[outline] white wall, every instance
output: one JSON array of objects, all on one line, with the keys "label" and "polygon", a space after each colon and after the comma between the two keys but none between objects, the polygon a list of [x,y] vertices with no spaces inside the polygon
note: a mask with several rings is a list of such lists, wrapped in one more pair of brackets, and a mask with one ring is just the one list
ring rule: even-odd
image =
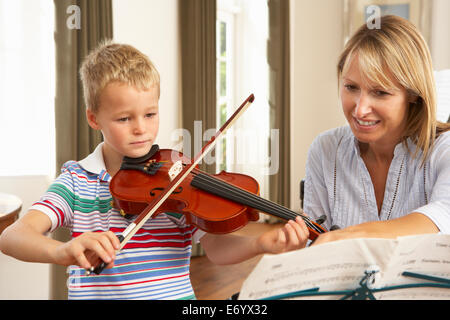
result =
[{"label": "white wall", "polygon": [[[0,252],[0,300],[12,299],[16,300],[21,299],[35,299],[44,300],[49,298],[49,292],[50,267],[48,264],[30,263],[20,261],[7,256]],[[50,183],[50,179],[45,176],[30,176],[16,177],[0,177],[0,192],[12,194],[17,196],[23,201],[22,210],[19,216],[22,216],[27,210],[46,190]]]},{"label": "white wall", "polygon": [[339,104],[336,71],[336,65],[338,57],[343,48],[342,35],[342,22],[343,2],[339,0],[327,0],[305,1],[291,0],[291,115],[291,209],[296,210],[300,209],[299,192],[299,184],[305,173],[307,151],[314,138],[321,132],[346,123]]},{"label": "white wall", "polygon": [[433,62],[434,70],[450,69],[450,21],[448,17],[450,13],[450,0],[433,0],[432,19],[432,33],[430,46]]},{"label": "white wall", "polygon": [[132,45],[149,57],[155,65],[159,72],[161,77],[160,120],[160,129],[156,142],[163,148],[173,147],[175,143],[171,141],[172,132],[176,129],[181,127],[180,90],[180,52],[178,29],[178,0],[113,0],[113,32],[115,41]]}]

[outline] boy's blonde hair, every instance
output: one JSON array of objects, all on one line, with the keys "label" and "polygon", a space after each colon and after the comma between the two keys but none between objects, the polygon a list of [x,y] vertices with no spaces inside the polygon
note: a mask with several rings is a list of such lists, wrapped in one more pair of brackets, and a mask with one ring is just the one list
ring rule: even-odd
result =
[{"label": "boy's blonde hair", "polygon": [[158,72],[153,64],[148,57],[132,46],[124,44],[116,44],[108,40],[103,42],[95,49],[88,54],[84,60],[80,69],[80,76],[83,86],[84,96],[86,107],[94,113],[98,111],[99,105],[99,98],[102,91],[109,83],[116,82],[125,83],[140,90],[147,90],[153,86],[157,86],[159,92],[160,77]]},{"label": "boy's blonde hair", "polygon": [[365,24],[361,26],[347,43],[337,65],[338,79],[347,72],[352,57],[358,55],[359,66],[362,74],[366,81],[378,84],[385,89],[394,88],[394,82],[389,78],[390,74],[402,87],[406,89],[411,98],[417,98],[416,102],[410,104],[408,110],[407,127],[404,133],[404,143],[409,136],[417,146],[415,156],[421,150],[423,151],[422,164],[424,163],[430,152],[436,138],[440,133],[449,129],[450,125],[436,121],[436,93],[431,56],[427,45],[423,37],[413,24],[406,20],[397,16],[389,15],[380,18],[381,29],[369,29]]}]

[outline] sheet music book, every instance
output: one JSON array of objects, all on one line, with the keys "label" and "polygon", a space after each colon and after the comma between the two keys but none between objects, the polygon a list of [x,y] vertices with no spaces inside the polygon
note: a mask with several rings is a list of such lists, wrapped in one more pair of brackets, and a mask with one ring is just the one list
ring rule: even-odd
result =
[{"label": "sheet music book", "polygon": [[[370,282],[370,289],[382,288],[407,284],[416,284],[426,282],[422,279],[417,279],[401,275],[405,271],[443,278],[450,280],[450,235],[434,234],[402,237],[395,239],[353,239],[336,241],[276,255],[264,255],[245,281],[240,292],[239,299],[249,300],[271,298],[282,294],[315,288],[321,291],[330,291],[353,290],[358,287],[367,270],[376,270]],[[376,299],[450,299],[450,289],[422,287],[380,291],[374,294]],[[339,299],[343,296],[316,296],[303,297],[303,299]]]},{"label": "sheet music book", "polygon": [[437,99],[437,119],[442,122],[447,122],[450,114],[450,68],[445,70],[437,71],[434,72],[436,85]]}]

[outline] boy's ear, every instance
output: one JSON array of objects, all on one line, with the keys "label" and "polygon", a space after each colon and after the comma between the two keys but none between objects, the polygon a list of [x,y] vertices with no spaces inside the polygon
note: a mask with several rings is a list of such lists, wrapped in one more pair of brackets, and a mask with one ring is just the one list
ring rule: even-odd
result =
[{"label": "boy's ear", "polygon": [[100,127],[97,121],[96,114],[92,111],[90,109],[86,108],[86,115],[87,121],[90,127],[94,129],[95,130],[100,130]]}]

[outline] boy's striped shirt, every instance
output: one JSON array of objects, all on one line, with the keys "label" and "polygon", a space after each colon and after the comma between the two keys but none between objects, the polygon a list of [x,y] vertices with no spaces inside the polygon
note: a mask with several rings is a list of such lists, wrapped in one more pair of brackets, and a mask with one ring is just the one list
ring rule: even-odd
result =
[{"label": "boy's striped shirt", "polygon": [[[100,275],[85,276],[85,270],[77,266],[70,266],[68,283],[69,299],[195,299],[189,275],[192,236],[200,237],[203,232],[194,227],[185,223],[185,218],[182,214],[164,213],[148,220],[117,255],[113,268],[104,270]],[[64,164],[61,175],[57,178],[44,195],[30,208],[41,211],[48,215],[52,222],[52,231],[61,226],[70,228],[73,238],[87,232],[113,231],[118,236],[132,221],[123,218],[116,208],[111,207],[112,198],[109,189],[110,177],[104,167],[101,143],[92,154],[80,162],[70,161]]]}]

